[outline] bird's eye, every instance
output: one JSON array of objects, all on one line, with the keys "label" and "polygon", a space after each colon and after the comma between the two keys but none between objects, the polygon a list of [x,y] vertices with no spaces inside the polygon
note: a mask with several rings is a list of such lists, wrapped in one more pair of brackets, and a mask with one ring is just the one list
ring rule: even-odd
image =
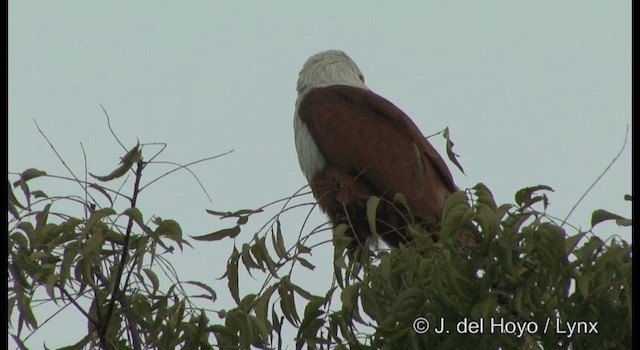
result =
[{"label": "bird's eye", "polygon": [[364,76],[361,74],[359,74],[359,78],[364,84],[365,81]]}]

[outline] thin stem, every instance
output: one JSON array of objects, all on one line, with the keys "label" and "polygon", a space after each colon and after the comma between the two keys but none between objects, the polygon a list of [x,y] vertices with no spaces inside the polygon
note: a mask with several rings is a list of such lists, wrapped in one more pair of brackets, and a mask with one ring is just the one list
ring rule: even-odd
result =
[{"label": "thin stem", "polygon": [[127,151],[127,150],[123,143],[121,142],[112,128],[110,122],[110,118],[106,110],[101,103],[100,106],[104,113],[106,117],[107,121],[108,128],[114,138],[125,151]]},{"label": "thin stem", "polygon": [[604,170],[589,187],[582,195],[580,198],[572,208],[565,218],[560,226],[562,228],[574,211],[582,201],[600,180],[609,170],[614,163],[618,160],[625,148],[627,143],[628,133],[629,129],[629,125],[627,125],[625,134],[625,138],[623,144],[621,148],[617,154]]},{"label": "thin stem", "polygon": [[[100,343],[102,348],[106,350],[110,348],[107,342],[106,336],[110,320],[114,313],[115,303],[118,298],[121,291],[120,289],[120,285],[125,266],[129,256],[129,247],[131,234],[134,222],[132,218],[129,218],[124,240],[119,264],[117,268],[116,278],[113,290],[105,318],[101,325],[99,332]],[[137,198],[140,191],[140,183],[142,175],[142,171],[145,165],[142,161],[138,161],[137,166],[132,199],[131,200],[131,207],[135,207],[137,202]]]}]

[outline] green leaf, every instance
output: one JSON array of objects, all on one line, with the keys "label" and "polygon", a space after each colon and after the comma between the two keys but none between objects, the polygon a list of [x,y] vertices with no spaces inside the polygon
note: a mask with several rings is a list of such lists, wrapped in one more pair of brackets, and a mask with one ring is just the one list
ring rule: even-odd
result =
[{"label": "green leaf", "polygon": [[492,211],[497,211],[498,209],[492,194],[490,190],[483,183],[479,183],[473,187],[473,188],[478,199],[478,202],[488,206]]},{"label": "green leaf", "polygon": [[14,308],[16,300],[16,297],[14,296],[10,297],[8,297],[7,306],[8,314],[7,321],[8,319],[8,324],[10,329],[13,329],[11,321],[12,319],[12,312]]},{"label": "green leaf", "polygon": [[482,231],[485,242],[490,242],[499,233],[500,223],[497,211],[497,206],[489,189],[481,183],[473,187],[477,198],[476,211],[474,220],[479,224],[482,229]]},{"label": "green leaf", "polygon": [[[200,309],[200,314],[199,312],[197,324],[198,324],[196,331],[196,336],[203,337],[206,339],[207,335],[208,336],[207,332],[207,328],[209,324],[209,320],[205,313],[204,309]],[[207,345],[207,348],[214,349],[207,343],[201,345]]]},{"label": "green leaf", "polygon": [[577,288],[580,292],[583,298],[587,298],[589,294],[589,284],[591,280],[589,276],[584,276],[584,275],[576,278],[576,282]]},{"label": "green leaf", "polygon": [[270,255],[266,246],[266,237],[261,237],[251,248],[251,250],[258,263],[264,263],[267,267],[269,271],[273,276],[278,277],[277,271],[276,264],[272,259]]},{"label": "green leaf", "polygon": [[252,214],[259,213],[263,211],[262,209],[244,209],[238,210],[234,212],[225,212],[217,211],[206,209],[205,211],[210,214],[212,215],[219,216],[222,218],[235,217],[247,216]]},{"label": "green leaf", "polygon": [[326,298],[315,297],[309,301],[305,308],[303,319],[300,325],[298,332],[298,338],[306,339],[311,340],[318,338],[318,330],[324,325],[324,321],[319,317],[325,314],[321,308],[326,302]]},{"label": "green leaf", "polygon": [[343,276],[342,277],[343,269],[347,269],[347,265],[345,261],[345,252],[348,246],[353,240],[353,239],[345,235],[349,227],[344,224],[339,224],[333,231],[332,241],[334,248],[333,262],[334,268],[334,274],[338,283],[341,287],[344,285]]},{"label": "green leaf", "polygon": [[208,293],[208,297],[211,301],[215,301],[217,299],[217,295],[213,289],[211,287],[204,283],[197,281],[187,281],[183,283],[194,285],[199,287],[203,289]]},{"label": "green leaf", "polygon": [[87,236],[88,232],[90,232],[95,224],[104,218],[108,216],[116,214],[115,210],[111,208],[103,208],[93,212],[87,221],[85,225],[85,227],[82,233],[85,237]]},{"label": "green leaf", "polygon": [[15,208],[17,207],[21,209],[26,209],[17,199],[14,194],[12,188],[11,184],[8,180],[8,196],[9,212],[17,219],[19,218],[19,214],[17,209]]},{"label": "green leaf", "polygon": [[44,198],[48,198],[48,196],[43,191],[39,190],[34,190],[36,191],[32,191],[31,194],[35,199]]},{"label": "green leaf", "polygon": [[631,226],[632,222],[631,220],[616,214],[614,214],[605,210],[600,209],[596,210],[592,213],[591,226],[593,227],[602,222],[611,220],[615,220],[619,226]]},{"label": "green leaf", "polygon": [[284,282],[287,280],[283,278],[282,282],[279,286],[278,290],[280,298],[280,304],[282,312],[285,317],[292,325],[297,326],[300,320],[297,312],[294,298],[294,294],[291,288],[290,284]]},{"label": "green leaf", "polygon": [[451,294],[448,289],[444,284],[443,272],[439,269],[434,269],[432,273],[432,285],[436,293],[435,297],[440,299],[444,302],[447,307],[451,307],[457,304],[451,297],[450,298]]},{"label": "green leaf", "polygon": [[182,230],[178,222],[174,220],[168,219],[166,220],[162,220],[159,224],[155,231],[156,234],[160,237],[165,236],[179,243],[182,239]]},{"label": "green leaf", "polygon": [[[14,182],[13,185],[15,187],[20,187],[24,195],[27,202],[27,207],[30,207],[31,202],[30,200],[31,194],[27,182],[32,179],[42,176],[46,175],[46,172],[37,169],[31,168],[26,170],[20,175],[20,179]],[[9,200],[11,204],[11,196],[15,198],[10,190]],[[22,207],[20,206],[16,199],[12,204]]]},{"label": "green leaf", "polygon": [[533,194],[538,191],[542,191],[544,190],[553,192],[553,189],[551,187],[544,185],[538,185],[536,186],[528,187],[521,189],[516,192],[515,199],[516,203],[521,206],[527,207],[536,202],[542,199],[542,198],[538,196],[534,197]]},{"label": "green leaf", "polygon": [[314,265],[307,260],[301,257],[297,256],[294,258],[299,262],[305,267],[310,270],[315,270],[315,265]]},{"label": "green leaf", "polygon": [[10,239],[14,245],[18,248],[18,251],[28,251],[29,249],[29,243],[26,237],[22,234],[18,232],[14,232],[10,235]]},{"label": "green leaf", "polygon": [[225,212],[217,211],[206,209],[205,210],[206,212],[212,215],[217,216],[221,216],[222,218],[227,217],[231,215],[231,212]]},{"label": "green leaf", "polygon": [[248,312],[256,299],[257,298],[257,294],[251,293],[246,295],[242,298],[242,299],[238,308],[244,312]]},{"label": "green leaf", "polygon": [[443,212],[443,216],[440,233],[443,240],[447,240],[452,237],[457,237],[458,229],[468,223],[473,216],[473,212],[469,206],[465,193],[459,190],[447,198]]},{"label": "green leaf", "polygon": [[239,342],[238,336],[237,336],[236,332],[223,325],[214,325],[210,327],[210,328],[216,339],[221,349],[233,348],[236,347]]},{"label": "green leaf", "polygon": [[360,282],[348,286],[343,289],[341,293],[340,298],[343,304],[342,306],[343,310],[347,310],[350,311],[357,307],[357,301],[359,293],[361,286]]},{"label": "green leaf", "polygon": [[[249,315],[249,319],[254,328],[258,330],[259,337],[258,338],[262,343],[266,343],[266,342],[269,338],[270,333],[265,322],[267,320],[263,320],[251,315]],[[253,344],[256,345],[260,345],[258,344]],[[262,348],[265,349],[269,349],[267,348]]]},{"label": "green leaf", "polygon": [[280,332],[281,331],[281,327],[283,323],[284,317],[277,314],[275,308],[272,308],[271,313],[271,320],[273,327],[273,328],[276,332]]},{"label": "green leaf", "polygon": [[237,237],[241,230],[239,225],[233,226],[235,227],[220,230],[215,232],[199,236],[190,236],[194,239],[200,241],[215,241],[220,240],[227,237],[232,238]]},{"label": "green leaf", "polygon": [[93,338],[93,337],[90,333],[78,342],[72,345],[56,349],[58,350],[74,350],[83,349]]},{"label": "green leaf", "polygon": [[577,234],[572,236],[567,237],[565,241],[565,254],[569,254],[570,253],[575,249],[579,242],[587,233],[588,232],[581,232]]},{"label": "green leaf", "polygon": [[185,301],[181,300],[177,305],[177,309],[172,313],[169,316],[168,324],[169,324],[172,329],[177,329],[178,324],[184,319],[184,315],[186,307],[185,305]]},{"label": "green leaf", "polygon": [[[20,181],[25,182],[25,183],[30,180],[39,177],[47,175],[47,173],[43,171],[34,168],[30,168],[26,170],[20,175],[21,179]],[[14,187],[18,185],[16,183],[14,183]]]},{"label": "green leaf", "polygon": [[417,145],[414,143],[412,144],[413,148],[415,161],[415,167],[414,171],[417,183],[421,191],[425,190],[424,186],[425,182],[424,179],[425,165],[423,161],[423,155],[420,151]]},{"label": "green leaf", "polygon": [[55,291],[54,287],[57,285],[60,276],[55,274],[50,274],[52,275],[47,276],[45,280],[45,287],[47,294],[51,300],[56,301]]},{"label": "green leaf", "polygon": [[36,213],[36,235],[40,233],[45,225],[48,219],[48,216],[50,208],[52,204],[50,203],[49,203],[40,211]]},{"label": "green leaf", "polygon": [[31,304],[31,297],[25,296],[18,301],[17,305],[19,312],[19,323],[25,323],[31,330],[38,328],[38,324],[34,315],[32,311]]},{"label": "green leaf", "polygon": [[263,210],[261,209],[243,209],[233,212],[234,216],[249,215],[263,212]]},{"label": "green leaf", "polygon": [[[124,245],[124,236],[122,233],[111,230],[106,230],[105,240],[109,242],[120,246]],[[132,238],[132,242],[136,242],[137,237],[136,239],[135,237],[133,240]],[[130,247],[137,248],[134,244]]]},{"label": "green leaf", "polygon": [[464,174],[464,172],[463,168],[456,158],[460,156],[454,152],[453,149],[454,144],[451,140],[448,127],[446,127],[443,132],[443,136],[446,140],[446,148],[447,156],[451,162],[453,162],[460,171]]},{"label": "green leaf", "polygon": [[268,315],[268,308],[270,299],[276,289],[278,289],[279,283],[270,286],[263,292],[259,295],[254,306],[255,314],[259,319],[267,321]]},{"label": "green leaf", "polygon": [[295,284],[290,282],[289,277],[287,277],[287,282],[297,294],[306,299],[309,300],[313,299],[314,297],[313,295],[304,289],[299,286]]},{"label": "green leaf", "polygon": [[120,161],[121,165],[110,173],[104,176],[100,176],[89,173],[92,177],[100,181],[104,181],[104,182],[116,179],[121,177],[127,173],[127,172],[134,164],[142,159],[142,155],[139,148],[139,144],[135,144],[137,145],[130,150],[122,157]]},{"label": "green leaf", "polygon": [[299,254],[306,254],[311,252],[311,248],[308,247],[299,242],[296,243],[296,248]]},{"label": "green leaf", "polygon": [[105,239],[105,235],[104,231],[100,230],[95,230],[89,237],[86,241],[82,251],[83,256],[88,256],[92,257],[100,253],[102,247]]},{"label": "green leaf", "polygon": [[381,198],[376,196],[372,196],[367,199],[366,208],[366,213],[368,221],[369,228],[373,234],[374,238],[378,236],[376,221],[377,221],[377,211]]},{"label": "green leaf", "polygon": [[29,243],[29,249],[34,249],[36,236],[35,238],[35,229],[32,224],[31,222],[26,221],[22,221],[15,227],[18,229],[23,231],[28,239]]},{"label": "green leaf", "polygon": [[20,255],[17,258],[18,262],[13,262],[10,264],[8,269],[11,275],[14,279],[14,283],[22,288],[27,289],[31,289],[32,287],[31,283],[27,279],[26,275],[31,275],[31,273],[23,270],[20,265],[23,265],[23,261],[27,259],[24,256]]},{"label": "green leaf", "polygon": [[280,259],[286,258],[287,256],[287,251],[285,247],[284,242],[283,236],[281,230],[281,225],[279,220],[276,221],[276,226],[277,226],[275,235],[272,235],[272,244],[277,255]]},{"label": "green leaf", "polygon": [[226,274],[228,279],[228,287],[233,298],[238,305],[240,302],[239,294],[238,277],[238,261],[241,255],[235,247],[234,248],[233,252],[227,264]]},{"label": "green leaf", "polygon": [[402,207],[406,212],[410,212],[411,208],[409,206],[407,199],[405,195],[401,193],[397,193],[394,195],[393,202],[394,204],[398,204],[402,205]]},{"label": "green leaf", "polygon": [[252,276],[251,273],[251,269],[259,269],[264,270],[262,266],[258,264],[252,259],[251,254],[251,247],[248,243],[244,243],[242,247],[241,256],[241,260],[246,269],[250,276]]},{"label": "green leaf", "polygon": [[143,268],[142,270],[150,281],[152,285],[152,293],[154,296],[159,287],[159,280],[155,272],[152,270],[148,268]]},{"label": "green leaf", "polygon": [[236,222],[237,225],[243,225],[247,223],[248,221],[249,216],[239,216]]},{"label": "green leaf", "polygon": [[92,188],[96,190],[105,196],[108,200],[111,205],[113,205],[113,201],[111,197],[105,189],[101,186],[97,184],[91,183],[90,185],[89,183],[89,188]]},{"label": "green leaf", "polygon": [[128,217],[134,221],[139,227],[143,229],[144,232],[149,233],[153,231],[149,228],[149,227],[145,225],[143,218],[143,216],[139,209],[134,207],[130,207],[122,212],[122,215],[124,215]]},{"label": "green leaf", "polygon": [[619,226],[627,227],[632,226],[632,220],[630,219],[623,218],[621,219],[617,219],[616,222]]},{"label": "green leaf", "polygon": [[504,216],[509,214],[509,211],[515,206],[512,204],[501,204],[496,210],[499,219],[501,220],[505,217]]},{"label": "green leaf", "polygon": [[66,245],[64,251],[62,262],[60,266],[60,278],[62,284],[70,275],[70,270],[78,253],[78,242],[73,242]]},{"label": "green leaf", "polygon": [[14,183],[14,186],[19,186],[22,191],[24,196],[27,203],[26,207],[30,209],[31,202],[31,198],[29,186],[23,181],[19,180]]}]

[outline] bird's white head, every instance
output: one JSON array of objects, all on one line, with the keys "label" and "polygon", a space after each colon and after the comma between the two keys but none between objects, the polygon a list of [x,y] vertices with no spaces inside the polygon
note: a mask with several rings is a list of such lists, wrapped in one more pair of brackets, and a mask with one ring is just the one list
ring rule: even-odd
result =
[{"label": "bird's white head", "polygon": [[305,63],[299,74],[297,85],[297,89],[299,97],[304,95],[312,89],[317,88],[335,85],[343,85],[361,88],[368,89],[364,82],[364,76],[354,61],[342,51],[336,50],[330,50],[318,53],[310,57]]}]

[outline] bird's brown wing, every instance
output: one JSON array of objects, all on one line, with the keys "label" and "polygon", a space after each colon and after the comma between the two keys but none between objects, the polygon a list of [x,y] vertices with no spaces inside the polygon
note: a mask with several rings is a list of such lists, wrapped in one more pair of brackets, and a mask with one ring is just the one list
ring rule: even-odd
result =
[{"label": "bird's brown wing", "polygon": [[311,135],[330,168],[341,176],[350,176],[373,190],[373,194],[391,199],[397,193],[404,193],[412,210],[430,216],[439,218],[442,212],[444,201],[449,194],[457,190],[447,166],[437,152],[424,137],[412,120],[403,112],[389,101],[368,90],[345,86],[336,85],[312,90],[302,100],[298,111],[300,119],[307,125]]}]

